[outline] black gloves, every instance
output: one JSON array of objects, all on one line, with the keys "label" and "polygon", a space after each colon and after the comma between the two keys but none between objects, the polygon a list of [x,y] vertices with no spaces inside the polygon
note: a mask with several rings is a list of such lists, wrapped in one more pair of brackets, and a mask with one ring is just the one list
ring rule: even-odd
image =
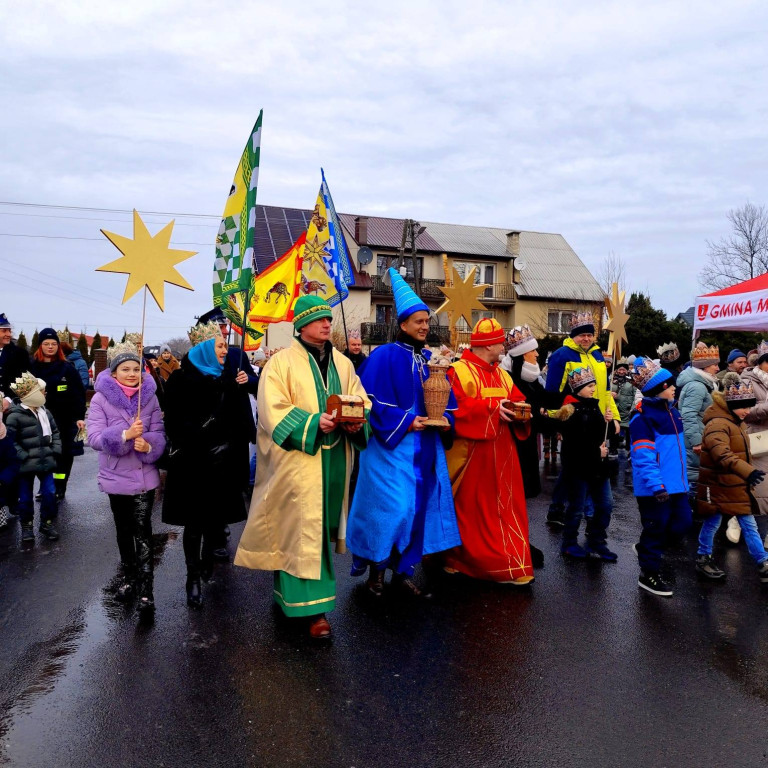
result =
[{"label": "black gloves", "polygon": [[753,488],[759,484],[764,480],[765,476],[765,472],[759,470],[755,470],[750,473],[747,479],[747,483],[750,488]]},{"label": "black gloves", "polygon": [[666,490],[663,489],[658,491],[654,492],[654,497],[657,502],[661,504],[669,501],[670,495]]}]

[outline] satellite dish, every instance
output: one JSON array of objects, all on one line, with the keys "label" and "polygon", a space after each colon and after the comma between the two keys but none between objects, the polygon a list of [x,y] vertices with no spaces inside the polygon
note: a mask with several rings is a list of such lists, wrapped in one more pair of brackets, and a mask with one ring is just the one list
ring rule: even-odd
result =
[{"label": "satellite dish", "polygon": [[527,263],[524,259],[518,258],[514,260],[514,266],[518,271],[522,271],[527,267]]},{"label": "satellite dish", "polygon": [[358,262],[361,267],[371,263],[373,259],[373,253],[370,247],[364,246],[359,249],[357,255]]}]

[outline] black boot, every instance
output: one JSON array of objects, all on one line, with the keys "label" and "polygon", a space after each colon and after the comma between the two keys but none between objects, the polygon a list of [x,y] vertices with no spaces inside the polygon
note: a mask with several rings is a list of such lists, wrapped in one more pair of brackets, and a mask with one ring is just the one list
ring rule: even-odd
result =
[{"label": "black boot", "polygon": [[386,569],[379,570],[372,564],[370,567],[369,577],[366,583],[367,588],[369,593],[378,598],[382,596],[384,587]]},{"label": "black boot", "polygon": [[188,574],[186,582],[187,606],[197,609],[201,608],[203,604],[203,599],[201,589],[201,583],[199,575],[194,576],[190,574]]},{"label": "black boot", "polygon": [[132,600],[136,593],[136,572],[133,566],[123,563],[122,566],[122,573],[120,576],[117,589],[114,597],[119,601],[124,602],[128,602]]}]

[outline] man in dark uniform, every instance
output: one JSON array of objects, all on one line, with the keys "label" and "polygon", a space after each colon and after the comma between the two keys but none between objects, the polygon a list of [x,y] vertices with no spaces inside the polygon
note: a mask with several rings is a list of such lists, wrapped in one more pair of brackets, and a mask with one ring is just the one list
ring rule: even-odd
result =
[{"label": "man in dark uniform", "polygon": [[2,413],[6,412],[10,406],[12,395],[10,385],[25,371],[29,371],[30,359],[27,351],[20,348],[12,341],[12,326],[5,314],[0,313],[0,390],[3,394]]},{"label": "man in dark uniform", "polygon": [[[0,313],[0,393],[0,400],[2,404],[0,410],[0,418],[3,418],[10,407],[12,402],[13,393],[9,386],[24,372],[29,370],[30,364],[30,359],[27,351],[18,347],[12,340],[12,325],[4,313]],[[18,482],[16,478],[10,483],[4,488],[5,501],[11,512],[15,512],[18,502]]]}]

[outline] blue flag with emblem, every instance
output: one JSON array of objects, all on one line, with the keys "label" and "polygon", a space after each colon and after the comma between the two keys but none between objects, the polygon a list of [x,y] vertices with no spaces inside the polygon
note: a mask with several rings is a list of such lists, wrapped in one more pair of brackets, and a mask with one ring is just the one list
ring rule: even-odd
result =
[{"label": "blue flag with emblem", "polygon": [[333,279],[337,292],[342,300],[348,296],[348,286],[354,285],[355,281],[350,262],[349,256],[340,221],[337,214],[323,170],[321,167],[322,182],[321,189],[327,214],[330,239],[326,247],[326,253],[323,257],[329,277]]}]

